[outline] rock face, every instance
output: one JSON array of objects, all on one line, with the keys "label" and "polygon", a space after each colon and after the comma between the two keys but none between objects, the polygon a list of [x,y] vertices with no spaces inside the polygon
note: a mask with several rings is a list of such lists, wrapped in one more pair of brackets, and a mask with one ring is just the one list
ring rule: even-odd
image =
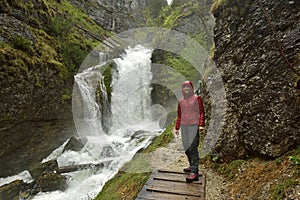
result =
[{"label": "rock face", "polygon": [[[75,47],[76,39],[72,40],[72,44],[68,44],[68,36],[71,34],[56,35],[52,32],[58,29],[58,33],[62,33],[60,27],[60,22],[66,17],[71,20],[72,14],[62,11],[60,11],[55,1],[49,2],[33,0],[25,4],[19,1],[8,1],[4,0],[0,10],[0,100],[0,161],[1,165],[0,170],[0,177],[5,177],[16,173],[26,169],[30,163],[39,162],[72,135],[76,133],[72,119],[71,94],[73,83],[73,72],[65,66],[69,66],[66,62],[67,56],[62,55],[73,50],[69,55],[75,55],[76,51]],[[85,39],[93,35],[93,30],[103,30],[94,23],[93,29],[89,31],[87,27],[84,27],[85,33],[80,29],[76,30],[76,26],[72,27],[72,31]],[[80,39],[79,45],[84,42]],[[104,37],[98,35],[99,39]],[[93,23],[90,18],[89,23]]]},{"label": "rock face", "polygon": [[[215,62],[221,74],[225,85],[228,104],[227,117],[223,132],[213,152],[225,159],[246,157],[255,154],[270,157],[278,157],[293,147],[300,144],[300,118],[299,89],[296,85],[300,77],[300,2],[280,0],[276,1],[262,1],[262,6],[259,1],[252,1],[248,0],[242,1],[231,0],[226,3],[217,7],[213,12],[216,19],[215,34]],[[294,70],[288,65],[292,65]]]},{"label": "rock face", "polygon": [[145,20],[139,12],[148,5],[146,0],[91,0],[87,2],[84,0],[70,0],[74,5],[80,8],[90,15],[91,18],[95,20],[98,24],[102,26],[107,30],[116,32],[120,32],[128,30],[132,28],[136,28],[139,26],[140,22]]}]

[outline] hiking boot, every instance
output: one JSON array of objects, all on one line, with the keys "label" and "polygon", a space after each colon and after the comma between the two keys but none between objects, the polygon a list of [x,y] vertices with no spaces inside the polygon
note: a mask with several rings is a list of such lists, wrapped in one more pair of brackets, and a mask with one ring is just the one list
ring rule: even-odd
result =
[{"label": "hiking boot", "polygon": [[198,181],[199,180],[199,176],[198,173],[190,173],[188,177],[186,177],[186,182]]},{"label": "hiking boot", "polygon": [[191,167],[186,167],[188,168],[184,168],[183,171],[186,172],[191,172]]}]

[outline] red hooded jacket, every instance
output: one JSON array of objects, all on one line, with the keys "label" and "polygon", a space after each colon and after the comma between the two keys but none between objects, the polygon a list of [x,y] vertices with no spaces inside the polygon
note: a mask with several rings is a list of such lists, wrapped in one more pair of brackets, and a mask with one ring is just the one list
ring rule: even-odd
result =
[{"label": "red hooded jacket", "polygon": [[[201,97],[196,95],[194,95],[194,90],[193,85],[191,81],[186,81],[182,83],[182,91],[183,97],[179,100],[178,105],[177,113],[177,117],[175,129],[179,131],[180,125],[194,125],[205,126],[205,116],[204,109]],[[190,93],[186,94],[183,90],[183,87],[187,85],[191,87]]]}]

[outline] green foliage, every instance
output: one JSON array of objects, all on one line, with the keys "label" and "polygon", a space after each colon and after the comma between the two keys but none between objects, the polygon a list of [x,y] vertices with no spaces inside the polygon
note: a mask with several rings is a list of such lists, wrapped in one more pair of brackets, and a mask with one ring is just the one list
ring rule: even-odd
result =
[{"label": "green foliage", "polygon": [[246,160],[235,160],[229,163],[217,164],[219,163],[213,163],[213,165],[212,165],[219,173],[223,175],[230,180],[235,179],[238,173],[241,168],[241,167],[245,161]]},{"label": "green foliage", "polygon": [[[199,79],[199,72],[193,66],[193,65],[188,62],[188,61],[181,57],[170,54],[166,54],[168,55],[166,58],[166,65],[167,65],[175,69],[176,71],[176,73],[180,73],[181,74],[188,80],[195,81]],[[174,78],[174,76],[170,75],[169,78]]]},{"label": "green foliage", "polygon": [[59,37],[67,35],[71,28],[71,23],[65,19],[60,17],[55,17],[51,18],[48,26],[47,33],[50,35],[57,37]]},{"label": "green foliage", "polygon": [[103,73],[104,79],[104,83],[108,94],[111,95],[112,90],[111,86],[112,80],[113,66],[112,64],[108,66]]},{"label": "green foliage", "polygon": [[84,59],[88,53],[86,50],[82,49],[82,47],[77,44],[66,44],[63,49],[63,54],[64,60],[63,62],[67,67],[70,72],[75,72],[79,67]]},{"label": "green foliage", "polygon": [[17,35],[12,37],[12,43],[14,47],[23,51],[27,52],[31,52],[32,50],[32,44],[30,40],[23,36],[22,36]]},{"label": "green foliage", "polygon": [[291,164],[295,166],[296,173],[299,178],[300,176],[300,146],[298,146],[298,147],[294,149],[293,153],[290,157],[289,155],[289,160],[291,163]]},{"label": "green foliage", "polygon": [[289,189],[290,188],[294,186],[299,184],[294,178],[290,178],[288,179],[282,183],[281,183],[277,185],[273,196],[273,200],[282,200],[286,198],[287,196],[286,197],[287,192]]},{"label": "green foliage", "polygon": [[168,29],[174,28],[178,26],[178,21],[177,21],[180,16],[181,12],[181,7],[177,7],[173,9],[172,7],[167,7],[163,9],[162,12],[163,13],[162,16],[164,19],[163,27],[166,28],[170,28]]},{"label": "green foliage", "polygon": [[113,200],[117,200],[124,199],[125,194],[126,195],[126,199],[135,199],[139,192],[150,176],[150,172],[144,173],[133,173],[119,172],[114,178],[107,182],[103,188],[101,193],[99,193],[95,200],[102,200],[106,199]]},{"label": "green foliage", "polygon": [[64,91],[61,98],[62,103],[65,103],[67,101],[71,101],[72,99],[72,95],[71,91],[68,90],[70,89],[64,89]]},{"label": "green foliage", "polygon": [[167,145],[174,137],[174,136],[171,130],[172,130],[173,125],[167,127],[165,131],[160,135],[155,138],[154,139],[151,144],[151,145],[146,148],[146,149],[141,152],[143,153],[148,153],[153,151],[160,147],[163,147]]},{"label": "green foliage", "polygon": [[300,156],[289,156],[289,158],[290,162],[294,165],[300,166]]},{"label": "green foliage", "polygon": [[214,156],[212,159],[213,162],[217,162],[219,158],[218,156]]}]

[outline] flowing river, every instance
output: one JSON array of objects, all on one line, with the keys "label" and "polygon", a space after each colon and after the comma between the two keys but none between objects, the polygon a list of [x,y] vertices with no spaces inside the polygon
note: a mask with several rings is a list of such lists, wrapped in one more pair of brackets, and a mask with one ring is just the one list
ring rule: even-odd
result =
[{"label": "flowing river", "polygon": [[[41,192],[33,197],[34,200],[65,200],[69,199],[84,200],[94,199],[101,190],[107,181],[113,177],[121,168],[125,163],[131,160],[138,150],[145,147],[150,144],[152,139],[161,132],[158,121],[153,118],[154,114],[151,104],[151,82],[152,78],[151,69],[151,59],[152,50],[147,49],[140,45],[126,49],[126,53],[113,61],[117,64],[117,68],[114,72],[112,82],[112,92],[110,105],[106,105],[107,92],[103,82],[103,77],[99,69],[102,66],[96,66],[84,70],[75,77],[76,84],[78,85],[81,101],[80,112],[81,120],[75,119],[76,127],[81,137],[86,137],[88,140],[84,148],[80,152],[70,151],[62,152],[67,141],[60,147],[51,153],[43,162],[53,159],[57,159],[59,166],[67,166],[77,164],[93,163],[95,164],[103,161],[112,160],[111,163],[100,169],[88,169],[65,174],[68,178],[68,187],[65,191]],[[22,179],[27,182],[33,181],[30,174],[26,171],[15,176],[0,179],[0,186],[15,179]],[[102,92],[102,104],[97,101],[97,91]]]}]

